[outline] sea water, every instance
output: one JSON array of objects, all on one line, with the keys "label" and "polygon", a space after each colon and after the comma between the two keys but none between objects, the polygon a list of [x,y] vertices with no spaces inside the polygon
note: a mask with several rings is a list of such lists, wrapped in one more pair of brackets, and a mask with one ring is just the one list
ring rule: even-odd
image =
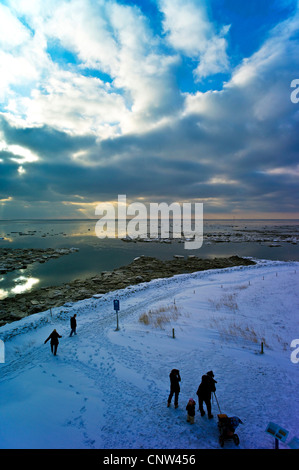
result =
[{"label": "sea water", "polygon": [[109,271],[132,262],[134,258],[142,255],[156,257],[163,260],[172,259],[174,255],[195,255],[201,258],[228,257],[234,255],[264,259],[287,261],[292,260],[299,261],[299,220],[206,220],[203,225],[204,231],[204,240],[201,248],[194,250],[185,250],[184,244],[175,239],[167,242],[128,242],[115,238],[100,239],[96,236],[95,227],[97,220],[12,220],[0,221],[0,248],[65,248],[76,247],[79,251],[42,263],[33,263],[26,268],[13,271],[0,276],[0,299],[20,293],[44,287],[64,284],[77,279],[83,279],[97,275],[103,271]]}]

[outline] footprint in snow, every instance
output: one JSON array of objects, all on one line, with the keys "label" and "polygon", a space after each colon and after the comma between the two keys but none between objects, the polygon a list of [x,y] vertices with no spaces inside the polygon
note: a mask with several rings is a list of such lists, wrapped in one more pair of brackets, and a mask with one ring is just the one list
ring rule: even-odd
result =
[{"label": "footprint in snow", "polygon": [[89,436],[86,436],[86,444],[88,444],[90,446],[94,446],[95,442],[96,441],[87,437]]}]

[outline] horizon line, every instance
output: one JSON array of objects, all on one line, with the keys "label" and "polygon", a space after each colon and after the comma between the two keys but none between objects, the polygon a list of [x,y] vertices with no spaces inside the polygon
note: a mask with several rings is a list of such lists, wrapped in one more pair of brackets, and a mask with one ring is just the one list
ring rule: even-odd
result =
[{"label": "horizon line", "polygon": [[[0,219],[0,222],[27,221],[98,221],[100,218],[15,218],[11,219]],[[258,217],[254,218],[238,218],[234,217],[230,218],[221,218],[217,217],[213,218],[211,217],[207,218],[203,217],[203,220],[224,220],[222,221],[228,220],[232,221],[249,220],[277,220],[281,221],[286,220],[299,221],[299,218],[262,218]],[[130,218],[128,216],[127,219],[120,219],[116,218],[116,220],[126,220]],[[161,217],[157,218],[161,220]],[[134,217],[132,215],[132,220]],[[150,219],[150,217],[147,218]]]}]

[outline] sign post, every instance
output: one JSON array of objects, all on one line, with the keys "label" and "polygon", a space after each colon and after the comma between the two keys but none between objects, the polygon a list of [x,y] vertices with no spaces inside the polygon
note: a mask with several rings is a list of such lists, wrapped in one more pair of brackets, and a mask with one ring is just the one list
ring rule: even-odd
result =
[{"label": "sign post", "polygon": [[266,430],[266,432],[273,436],[275,439],[275,449],[279,449],[279,441],[284,442],[285,442],[289,433],[289,432],[280,426],[272,422],[270,422],[267,427]]},{"label": "sign post", "polygon": [[120,300],[116,299],[113,301],[114,307],[114,309],[116,313],[117,317],[117,324],[116,331],[120,330],[119,329],[118,316],[118,312],[120,308],[119,301]]}]

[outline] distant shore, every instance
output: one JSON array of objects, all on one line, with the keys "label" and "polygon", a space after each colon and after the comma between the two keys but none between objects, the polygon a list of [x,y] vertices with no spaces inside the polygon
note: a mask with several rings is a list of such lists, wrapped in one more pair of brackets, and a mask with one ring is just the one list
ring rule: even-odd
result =
[{"label": "distant shore", "polygon": [[42,288],[29,293],[18,294],[13,297],[8,297],[0,301],[0,326],[15,321],[32,314],[39,312],[45,311],[51,308],[62,306],[68,302],[74,302],[85,299],[97,294],[102,294],[144,282],[148,282],[154,279],[170,277],[174,275],[188,273],[205,270],[226,268],[236,266],[246,266],[256,264],[252,260],[237,256],[233,256],[226,258],[202,259],[195,256],[184,257],[184,256],[175,255],[172,260],[160,260],[156,258],[143,256],[136,258],[128,265],[109,271],[103,271],[97,275],[87,279],[78,279],[62,285]]}]

